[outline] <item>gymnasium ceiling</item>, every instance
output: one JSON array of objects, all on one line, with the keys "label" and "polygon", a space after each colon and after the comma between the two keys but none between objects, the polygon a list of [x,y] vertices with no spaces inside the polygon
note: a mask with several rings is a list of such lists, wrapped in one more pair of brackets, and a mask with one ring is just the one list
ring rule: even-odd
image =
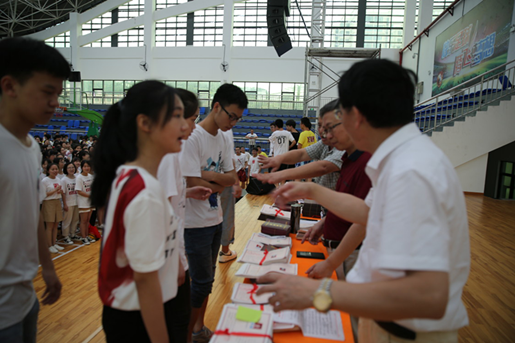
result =
[{"label": "gymnasium ceiling", "polygon": [[36,32],[68,20],[68,13],[75,12],[81,13],[107,0],[0,0],[0,38],[20,36]]}]

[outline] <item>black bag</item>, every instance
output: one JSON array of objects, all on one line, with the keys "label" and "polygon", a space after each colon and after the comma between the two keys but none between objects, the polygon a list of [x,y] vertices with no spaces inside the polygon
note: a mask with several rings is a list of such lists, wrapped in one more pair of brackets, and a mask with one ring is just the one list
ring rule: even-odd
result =
[{"label": "black bag", "polygon": [[267,184],[269,183],[264,184],[260,181],[254,177],[250,177],[249,183],[246,188],[247,193],[254,195],[265,195],[271,192],[275,188],[274,184]]}]

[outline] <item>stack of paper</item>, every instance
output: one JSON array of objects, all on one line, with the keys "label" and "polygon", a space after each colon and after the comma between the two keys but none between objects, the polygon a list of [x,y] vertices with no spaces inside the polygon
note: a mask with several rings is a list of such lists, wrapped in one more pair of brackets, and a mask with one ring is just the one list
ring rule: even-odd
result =
[{"label": "stack of paper", "polygon": [[254,233],[250,240],[251,241],[259,242],[259,243],[283,247],[291,247],[292,243],[291,237],[283,236],[271,236],[261,233]]},{"label": "stack of paper", "polygon": [[273,293],[266,293],[262,295],[256,295],[256,291],[258,290],[260,286],[256,284],[252,284],[236,283],[233,288],[233,292],[231,296],[231,300],[235,303],[240,304],[252,304],[256,305],[264,304],[268,304],[269,298],[273,296]]},{"label": "stack of paper", "polygon": [[274,314],[274,322],[295,325],[301,328],[304,336],[309,337],[328,339],[344,341],[345,339],[340,313],[337,311],[330,311],[327,313],[323,313],[319,312],[314,309],[308,309],[301,311],[282,311]]},{"label": "stack of paper", "polygon": [[298,264],[292,264],[276,263],[268,265],[262,266],[257,265],[248,263],[244,263],[238,270],[235,275],[241,277],[254,279],[264,275],[269,272],[276,272],[293,275],[297,275],[298,268]]},{"label": "stack of paper", "polygon": [[258,316],[244,314],[245,309],[240,306],[231,304],[224,305],[222,314],[215,331],[209,343],[272,343],[273,335],[273,312],[261,311]]},{"label": "stack of paper", "polygon": [[283,248],[271,251],[266,251],[247,250],[249,249],[244,250],[237,260],[238,262],[245,263],[250,263],[260,265],[266,265],[274,263],[289,263],[291,256],[289,247]]}]

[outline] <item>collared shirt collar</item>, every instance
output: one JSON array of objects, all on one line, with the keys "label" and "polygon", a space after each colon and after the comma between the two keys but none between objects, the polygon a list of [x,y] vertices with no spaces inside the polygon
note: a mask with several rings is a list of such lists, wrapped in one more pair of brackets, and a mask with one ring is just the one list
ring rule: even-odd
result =
[{"label": "collared shirt collar", "polygon": [[355,162],[363,153],[364,152],[356,149],[353,153],[349,156],[346,150],[342,156],[342,161],[349,160],[353,162]]},{"label": "collared shirt collar", "polygon": [[366,173],[370,178],[374,185],[377,180],[379,175],[378,170],[380,165],[387,156],[393,151],[401,145],[410,140],[422,135],[418,127],[413,123],[409,123],[399,129],[391,135],[384,141],[380,145],[371,158],[367,164],[366,169]]}]

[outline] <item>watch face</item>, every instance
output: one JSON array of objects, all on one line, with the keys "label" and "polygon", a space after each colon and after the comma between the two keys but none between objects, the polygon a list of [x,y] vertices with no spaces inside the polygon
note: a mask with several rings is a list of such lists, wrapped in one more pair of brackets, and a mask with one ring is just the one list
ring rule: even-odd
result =
[{"label": "watch face", "polygon": [[325,290],[321,290],[316,292],[314,296],[313,303],[314,307],[319,311],[326,312],[330,309],[332,303],[332,299],[330,295]]}]

